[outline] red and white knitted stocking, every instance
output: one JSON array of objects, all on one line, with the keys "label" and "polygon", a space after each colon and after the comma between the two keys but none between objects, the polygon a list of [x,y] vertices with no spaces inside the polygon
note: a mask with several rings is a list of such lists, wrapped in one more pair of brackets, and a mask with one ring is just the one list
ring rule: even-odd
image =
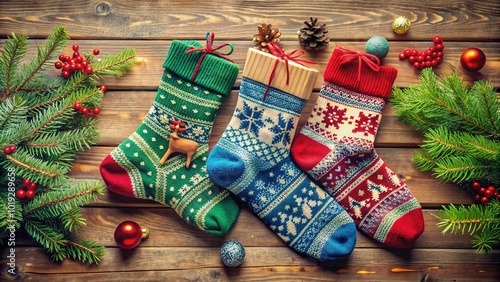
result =
[{"label": "red and white knitted stocking", "polygon": [[408,247],[423,233],[424,223],[421,207],[406,185],[384,162],[375,151],[373,145],[386,100],[390,95],[393,83],[397,75],[397,70],[391,67],[380,66],[366,55],[341,48],[335,49],[325,70],[324,81],[318,100],[306,124],[295,138],[291,148],[292,157],[299,166],[321,184],[352,217],[359,230],[371,237],[387,245],[395,247]]}]

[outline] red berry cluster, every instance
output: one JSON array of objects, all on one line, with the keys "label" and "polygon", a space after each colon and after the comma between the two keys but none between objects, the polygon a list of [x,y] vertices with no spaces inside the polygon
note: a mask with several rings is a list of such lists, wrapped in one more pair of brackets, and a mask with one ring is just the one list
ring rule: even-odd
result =
[{"label": "red berry cluster", "polygon": [[[90,111],[89,108],[88,108],[84,106],[80,103],[79,102],[75,102],[73,105],[74,110],[81,113],[82,114],[87,115],[85,114],[89,114]],[[94,107],[92,111],[92,112],[94,115],[98,115],[100,112],[100,108],[98,107]]]},{"label": "red berry cluster", "polygon": [[[79,71],[84,72],[88,74],[93,74],[93,69],[86,58],[81,56],[79,52],[79,45],[75,44],[72,47],[73,53],[72,57],[62,54],[59,56],[59,60],[54,65],[56,69],[61,69],[61,76],[66,79],[70,77],[75,71]],[[94,49],[93,52],[94,55],[98,55],[100,53],[99,49]]]},{"label": "red berry cluster", "polygon": [[411,65],[412,64],[415,69],[422,69],[428,67],[434,67],[442,62],[444,45],[443,47],[443,39],[439,36],[434,36],[433,41],[434,45],[428,48],[428,50],[419,53],[416,49],[406,49],[401,53],[399,55],[399,59],[402,60],[407,59]]},{"label": "red berry cluster", "polygon": [[38,183],[31,182],[31,181],[27,179],[23,179],[21,182],[21,185],[23,188],[17,190],[16,193],[16,197],[19,199],[33,199],[35,195],[35,191],[38,185],[36,184]]},{"label": "red berry cluster", "polygon": [[4,154],[8,155],[14,153],[16,150],[17,149],[15,145],[9,145],[11,146],[4,147],[3,150]]},{"label": "red berry cluster", "polygon": [[474,191],[474,198],[475,200],[484,204],[488,203],[491,199],[496,198],[500,200],[500,194],[494,186],[490,185],[487,187],[482,187],[482,184],[478,181],[474,181],[471,183],[471,187]]}]

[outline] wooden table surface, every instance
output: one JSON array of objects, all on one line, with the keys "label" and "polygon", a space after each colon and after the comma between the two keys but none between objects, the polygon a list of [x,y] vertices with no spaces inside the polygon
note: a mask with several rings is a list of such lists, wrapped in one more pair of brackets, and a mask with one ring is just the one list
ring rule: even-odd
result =
[{"label": "wooden table surface", "polygon": [[[261,23],[270,23],[282,32],[281,42],[287,51],[299,48],[296,32],[311,15],[328,26],[331,43],[325,51],[307,52],[304,58],[319,63],[315,66],[322,74],[336,43],[350,49],[364,50],[366,39],[379,34],[390,41],[390,51],[383,63],[397,68],[399,72],[395,85],[405,87],[418,82],[418,73],[407,62],[398,60],[398,54],[406,48],[425,49],[432,44],[432,36],[439,35],[445,39],[444,62],[434,70],[441,76],[455,72],[467,82],[482,79],[491,81],[494,86],[500,86],[500,2],[496,0],[443,0],[425,1],[403,0],[396,1],[360,0],[326,1],[322,0],[293,1],[208,1],[186,0],[155,1],[95,0],[59,1],[14,1],[0,1],[0,47],[11,32],[29,35],[33,43],[40,43],[56,25],[65,25],[72,39],[68,44],[79,44],[82,50],[100,49],[102,54],[114,53],[132,46],[143,61],[121,79],[104,79],[107,89],[99,115],[101,138],[97,145],[79,155],[70,176],[79,179],[102,180],[98,168],[101,161],[137,128],[147,113],[156,93],[162,73],[162,64],[172,39],[194,39],[203,42],[206,31],[214,31],[216,43],[231,42],[236,46],[232,58],[242,68],[230,96],[225,100],[216,119],[210,141],[211,147],[215,144],[232,116],[236,102],[247,49],[253,46],[251,39]],[[425,232],[410,250],[388,248],[359,233],[355,250],[347,259],[335,262],[321,263],[298,254],[289,248],[244,206],[232,231],[226,237],[217,237],[206,234],[185,223],[172,209],[151,201],[131,199],[107,193],[94,203],[83,208],[88,226],[80,231],[80,235],[107,247],[101,265],[92,266],[69,260],[54,264],[39,245],[28,238],[17,238],[16,259],[19,275],[14,277],[6,273],[6,251],[2,250],[0,280],[73,281],[340,281],[500,281],[500,250],[497,245],[494,254],[479,255],[471,248],[470,237],[458,235],[442,235],[433,214],[445,203],[469,204],[473,201],[467,192],[452,183],[440,183],[429,173],[420,172],[411,162],[411,156],[422,140],[422,134],[397,119],[390,106],[386,106],[376,141],[377,152],[397,174],[402,176],[424,209]],[[126,252],[116,246],[112,237],[115,227],[124,220],[133,220],[150,229],[151,235],[134,250]],[[246,247],[246,257],[241,267],[229,268],[222,266],[219,255],[221,244],[230,239],[239,240]],[[468,73],[461,68],[459,58],[462,51],[469,47],[478,47],[486,53],[487,63],[479,73]],[[410,31],[404,35],[396,35],[391,28],[391,22],[397,15],[405,15],[412,23]],[[300,119],[299,127],[304,124],[314,104],[323,81],[320,77]],[[32,46],[29,53],[32,57],[36,52]]]}]

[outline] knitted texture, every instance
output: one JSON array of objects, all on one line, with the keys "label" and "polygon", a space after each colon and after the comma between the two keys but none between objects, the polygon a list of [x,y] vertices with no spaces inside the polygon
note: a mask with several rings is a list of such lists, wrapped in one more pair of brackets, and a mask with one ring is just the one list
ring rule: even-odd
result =
[{"label": "knitted texture", "polygon": [[296,251],[321,260],[334,260],[351,253],[356,241],[356,229],[352,220],[342,207],[294,164],[290,157],[290,147],[305,100],[273,87],[269,91],[266,99],[262,100],[266,85],[243,76],[235,112],[227,128],[209,156],[207,163],[207,171],[214,182],[227,188],[244,201],[253,212],[285,242]]},{"label": "knitted texture", "polygon": [[[209,233],[216,235],[225,235],[230,230],[238,215],[240,209],[228,191],[216,185],[210,180],[206,171],[206,162],[209,152],[208,143],[214,119],[223,99],[229,92],[239,72],[237,65],[217,56],[207,55],[202,63],[202,67],[194,82],[187,79],[189,71],[192,71],[198,62],[200,55],[196,53],[185,54],[190,46],[199,47],[199,43],[192,41],[173,41],[164,65],[165,69],[154,101],[147,115],[135,132],[110,153],[100,165],[100,172],[110,191],[129,197],[151,199],[170,206],[187,222]],[[187,162],[187,155],[182,153],[172,154],[162,166],[160,160],[170,146],[177,144],[171,129],[172,121],[178,123],[179,119],[185,126],[185,132],[177,132],[185,144],[197,142],[198,147],[194,149],[191,163]],[[209,63],[214,63],[209,69]]]},{"label": "knitted texture", "polygon": [[[340,65],[342,50],[335,49],[325,72],[325,80],[316,103],[307,122],[296,137],[291,148],[292,157],[299,166],[322,185],[349,213],[360,230],[369,236],[390,246],[399,247],[406,247],[413,243],[423,232],[424,225],[421,207],[405,184],[383,161],[377,154],[373,145],[385,104],[384,98],[389,97],[392,86],[397,74],[397,69],[383,66],[377,71],[361,66],[361,81],[357,81],[359,64],[356,62]],[[367,90],[370,94],[362,93]]]}]

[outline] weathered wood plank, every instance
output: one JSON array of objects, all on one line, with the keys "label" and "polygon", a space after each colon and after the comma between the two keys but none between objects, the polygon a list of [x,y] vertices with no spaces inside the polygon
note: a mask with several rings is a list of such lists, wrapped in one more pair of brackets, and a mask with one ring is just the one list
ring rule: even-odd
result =
[{"label": "weathered wood plank", "polygon": [[[301,0],[287,1],[221,1],[211,2],[195,0],[189,2],[178,0],[165,2],[159,1],[126,1],[122,0],[92,1],[85,0],[73,1],[10,1],[0,1],[0,36],[4,36],[12,31],[29,33],[34,37],[43,37],[56,25],[64,25],[68,27],[75,38],[121,38],[154,39],[192,38],[193,33],[210,30],[221,34],[222,38],[241,39],[251,38],[261,23],[271,23],[280,29],[284,39],[295,39],[297,30],[303,26],[302,22],[312,15],[328,25],[330,32],[330,37],[338,40],[351,39],[357,40],[371,37],[375,31],[390,39],[415,40],[425,40],[438,30],[446,31],[446,37],[452,40],[487,41],[499,40],[500,6],[497,1],[465,1],[461,0],[424,2],[408,0],[403,0],[382,5],[377,1],[344,0],[333,3],[322,1],[309,1],[306,6]],[[391,25],[393,18],[399,15],[406,15],[412,23],[410,31],[404,36],[398,36],[392,32]],[[195,34],[195,38],[202,39],[203,34]],[[482,32],[470,32],[476,30]]]},{"label": "weathered wood plank", "polygon": [[[156,41],[110,40],[88,40],[70,40],[63,53],[68,55],[72,54],[71,45],[79,44],[82,53],[89,52],[95,48],[99,48],[101,52],[100,56],[117,53],[125,48],[135,48],[137,56],[142,62],[121,78],[104,78],[103,83],[107,85],[108,90],[157,90],[163,71],[162,65],[167,54],[171,41],[166,40]],[[469,84],[478,79],[488,80],[495,86],[500,87],[500,42],[450,42],[444,34],[445,40],[444,61],[434,69],[438,75],[448,75],[455,72]],[[400,87],[406,87],[412,84],[418,83],[418,77],[419,71],[415,70],[407,61],[400,61],[397,55],[407,48],[414,48],[418,50],[425,50],[432,45],[432,35],[422,41],[416,42],[391,41],[389,54],[382,60],[383,64],[397,68],[399,72],[394,85]],[[327,49],[317,52],[306,52],[302,58],[318,63],[310,66],[321,72],[315,84],[315,89],[319,90],[323,82],[322,75],[330,57],[337,43],[345,48],[363,51],[367,37],[357,41],[342,41],[334,38]],[[480,72],[466,72],[460,65],[460,55],[468,47],[478,47],[487,55],[487,63]],[[225,40],[216,35],[216,40],[214,44],[220,44],[227,41],[234,43],[234,51],[230,56],[240,67],[240,74],[235,84],[235,89],[239,86],[248,48],[252,48],[251,38],[237,41],[231,38]],[[295,40],[281,41],[286,51],[300,49],[299,43]],[[32,39],[33,45],[29,49],[26,55],[26,59],[36,57],[36,44],[40,44],[44,41]],[[0,39],[0,49],[4,44],[6,39]],[[54,75],[59,74],[58,70],[53,69]],[[199,41],[203,43],[204,39]]]},{"label": "weathered wood plank", "polygon": [[[355,249],[348,259],[329,263],[319,263],[314,260],[300,256],[287,247],[252,247],[246,248],[246,257],[240,268],[223,268],[219,256],[219,248],[156,247],[152,248],[139,247],[132,251],[125,251],[115,248],[108,248],[103,260],[98,267],[85,265],[74,261],[66,260],[55,267],[48,257],[37,248],[16,248],[17,264],[20,279],[36,278],[40,279],[62,277],[63,274],[96,280],[102,274],[114,281],[120,281],[134,278],[142,281],[140,273],[154,272],[144,278],[160,277],[160,280],[169,279],[186,281],[192,279],[203,281],[265,281],[297,281],[314,279],[321,281],[340,279],[344,281],[357,281],[361,280],[376,281],[418,281],[425,273],[437,279],[468,281],[496,281],[500,274],[498,255],[478,255],[469,250],[422,249],[391,251],[380,249]],[[5,250],[0,260],[0,274],[4,279],[8,278]],[[407,261],[418,261],[418,264],[408,265]],[[114,275],[105,275],[110,272]]]}]

